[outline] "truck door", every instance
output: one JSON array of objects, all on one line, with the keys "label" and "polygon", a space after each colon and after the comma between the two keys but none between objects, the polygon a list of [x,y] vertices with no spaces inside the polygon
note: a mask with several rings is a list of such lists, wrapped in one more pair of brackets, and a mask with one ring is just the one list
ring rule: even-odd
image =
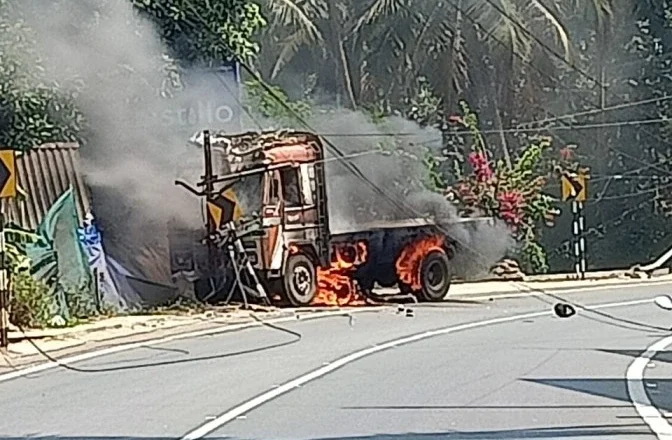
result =
[{"label": "truck door", "polygon": [[262,224],[264,231],[264,235],[262,239],[262,258],[263,262],[262,267],[268,270],[271,269],[280,270],[282,263],[282,257],[277,258],[278,248],[282,249],[282,200],[280,178],[278,171],[271,171],[265,174],[262,216]]},{"label": "truck door", "polygon": [[287,230],[296,230],[314,227],[315,219],[315,208],[307,168],[311,165],[303,164],[304,165],[284,169],[280,171],[280,177],[282,189],[284,221]]}]

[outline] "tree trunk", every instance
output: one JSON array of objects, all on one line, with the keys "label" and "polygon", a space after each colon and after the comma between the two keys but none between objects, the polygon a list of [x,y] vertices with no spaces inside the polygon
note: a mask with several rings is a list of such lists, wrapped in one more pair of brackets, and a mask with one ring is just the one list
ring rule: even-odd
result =
[{"label": "tree trunk", "polygon": [[328,7],[329,19],[332,41],[331,45],[336,64],[340,74],[339,87],[349,98],[351,108],[356,109],[357,105],[350,72],[348,60],[344,45],[343,39],[341,33],[341,25],[338,19],[338,12],[334,4],[335,0],[327,0]]}]

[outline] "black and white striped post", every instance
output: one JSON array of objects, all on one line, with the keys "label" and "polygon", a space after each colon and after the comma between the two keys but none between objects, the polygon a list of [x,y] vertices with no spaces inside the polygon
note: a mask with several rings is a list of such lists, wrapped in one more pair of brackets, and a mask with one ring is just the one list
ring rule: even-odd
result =
[{"label": "black and white striped post", "polygon": [[583,202],[577,201],[572,201],[573,222],[572,227],[574,248],[575,266],[575,272],[580,279],[585,279],[586,269],[586,256],[585,233],[585,219],[583,209]]},{"label": "black and white striped post", "polygon": [[562,189],[562,200],[566,202],[571,201],[573,218],[572,225],[572,235],[574,263],[575,271],[578,278],[585,279],[587,267],[586,262],[586,244],[585,235],[586,225],[584,213],[584,205],[587,195],[587,181],[588,177],[585,173],[580,171],[578,174],[565,171],[561,173]]}]

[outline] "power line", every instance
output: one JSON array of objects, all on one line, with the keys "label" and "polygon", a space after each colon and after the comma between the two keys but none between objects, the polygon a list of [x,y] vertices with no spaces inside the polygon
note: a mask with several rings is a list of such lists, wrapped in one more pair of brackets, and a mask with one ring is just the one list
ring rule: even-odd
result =
[{"label": "power line", "polygon": [[[621,213],[619,217],[611,220],[611,221],[601,223],[598,227],[610,227],[616,225],[620,222],[622,222],[624,217],[640,210],[646,205],[651,202],[654,202],[658,195],[643,200],[633,207]],[[571,245],[572,241],[570,240],[565,240],[557,247],[551,251],[549,251],[549,255],[552,254],[557,255],[566,250]],[[597,228],[592,228],[586,232],[590,233],[592,229],[593,231]]]},{"label": "power line", "polygon": [[[632,156],[613,146],[608,146],[609,149],[630,159],[638,163],[643,164],[650,168],[656,169],[667,174],[672,174],[669,170],[664,170],[649,162],[643,161]],[[534,69],[542,75],[547,77],[556,82],[558,78],[554,78],[540,69],[530,61],[526,59],[516,52],[514,50],[513,55],[517,57],[526,65]],[[465,18],[477,26],[482,26],[474,19],[463,9],[454,4],[452,0],[447,3],[458,11],[462,12]],[[672,145],[672,142],[666,140],[646,130],[642,130],[644,133],[665,144]],[[487,36],[500,44],[503,48],[508,48],[505,42],[490,33]],[[596,113],[600,113],[603,109],[595,109]],[[585,105],[588,100],[581,99]],[[487,1],[492,4],[492,0]],[[592,106],[592,103],[587,103]],[[557,121],[562,123],[562,120]]]},{"label": "power line", "polygon": [[[556,127],[522,128],[488,129],[479,130],[479,133],[484,134],[521,133],[532,133],[548,131],[569,131],[611,127],[617,127],[639,125],[647,125],[670,122],[669,118],[658,118],[654,119],[630,120],[588,124],[573,124]],[[339,137],[344,138],[355,137],[427,137],[427,134],[416,133],[412,132],[387,132],[373,133],[369,132],[359,133],[324,133],[316,132],[315,134],[324,137]],[[463,135],[474,134],[469,130],[455,130],[448,133],[455,135]],[[435,140],[429,140],[423,143],[433,142],[442,138],[438,138]]]},{"label": "power line", "polygon": [[[672,99],[672,95],[663,97],[616,105],[606,108],[595,109],[568,115],[557,116],[538,121],[532,121],[528,123],[539,123],[556,121],[572,117],[590,115],[618,109],[636,107],[655,102],[660,102]],[[644,120],[580,125],[567,125],[563,128],[559,127],[548,128],[545,130],[554,131],[564,130],[571,131],[582,129],[633,126],[641,126],[658,123],[667,122],[666,118]],[[484,134],[500,134],[526,132],[537,132],[544,131],[544,129],[531,129],[509,128],[505,129],[479,130]],[[610,149],[639,163],[666,173],[672,174],[648,162],[643,161],[628,154],[619,149],[609,146]],[[347,137],[382,136],[377,133],[353,134],[317,134],[324,137]],[[557,80],[541,70],[528,60],[514,52],[524,63],[552,80]],[[480,26],[467,12],[450,1],[448,5],[463,13],[465,17],[475,25]],[[252,73],[255,78],[267,91],[272,92],[258,75],[252,71],[246,64],[241,63],[246,70]],[[383,136],[414,136],[414,133],[384,133]],[[567,63],[567,61],[531,34],[536,41]],[[506,48],[506,44],[494,35],[488,34],[488,36]],[[522,26],[500,9],[499,12],[522,28]],[[284,101],[271,93],[275,99],[289,110]],[[468,131],[452,131],[451,134],[472,134]],[[664,140],[647,131],[643,132],[664,142]],[[190,4],[193,12],[199,16],[194,6]],[[567,64],[571,67],[580,72],[575,66]],[[430,143],[435,141],[426,141],[425,143]],[[205,23],[201,16],[201,22]],[[523,28],[524,32],[530,32]],[[599,82],[593,79],[597,84]],[[487,1],[492,4],[491,0]]]},{"label": "power line", "polygon": [[599,203],[606,200],[618,200],[622,199],[635,197],[656,192],[662,189],[672,187],[672,183],[668,183],[663,185],[648,189],[635,192],[604,197],[605,196],[600,196],[587,202],[591,203]]},{"label": "power line", "polygon": [[672,99],[672,95],[667,95],[662,97],[643,100],[615,105],[603,108],[598,108],[590,110],[548,118],[520,123],[519,126],[544,123],[558,121],[564,119],[586,116],[603,113],[604,112],[622,109],[642,106],[653,103],[658,103]]},{"label": "power line", "polygon": [[[420,218],[424,218],[426,215],[418,211],[403,201],[400,201],[387,193],[364,175],[358,167],[346,160],[342,160],[344,155],[341,150],[327,139],[325,139],[326,145],[334,151],[347,168],[349,168],[354,175],[382,197],[397,206],[402,212],[411,213]],[[245,70],[253,76],[271,96],[309,130],[313,131],[307,122],[299,115],[280,97],[248,66],[244,62],[240,61]],[[551,294],[542,289],[535,289],[520,283],[516,283],[523,288],[531,292],[541,294],[552,298],[561,300],[585,311],[591,314],[591,310],[575,302],[568,301],[560,296]],[[606,317],[616,322],[625,322],[642,328],[653,329],[668,330],[645,324],[621,318],[602,312],[592,314]],[[209,27],[207,22],[198,13],[190,0],[185,0],[197,17],[201,20],[208,31],[213,32]],[[444,233],[450,235],[448,231],[438,223],[436,227]],[[483,261],[479,264],[486,268],[484,262],[484,256],[477,254]],[[546,302],[538,295],[534,295],[540,300]]]}]

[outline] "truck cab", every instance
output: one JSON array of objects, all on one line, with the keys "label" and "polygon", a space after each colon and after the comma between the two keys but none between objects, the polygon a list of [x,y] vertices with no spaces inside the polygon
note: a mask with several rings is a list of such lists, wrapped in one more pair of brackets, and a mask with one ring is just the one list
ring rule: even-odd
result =
[{"label": "truck cab", "polygon": [[[226,201],[224,220],[239,225],[246,224],[257,231],[241,237],[244,247],[250,262],[271,294],[285,292],[289,287],[291,294],[284,297],[291,305],[304,305],[309,303],[315,295],[316,282],[314,274],[316,266],[328,263],[328,224],[326,209],[326,195],[324,187],[323,147],[319,138],[311,133],[286,131],[252,132],[233,136],[225,133],[213,133],[210,139],[213,160],[213,198]],[[287,282],[282,276],[288,269],[287,264],[298,259],[303,263],[296,268],[297,280]],[[226,260],[226,256],[220,252],[220,259]]]}]

